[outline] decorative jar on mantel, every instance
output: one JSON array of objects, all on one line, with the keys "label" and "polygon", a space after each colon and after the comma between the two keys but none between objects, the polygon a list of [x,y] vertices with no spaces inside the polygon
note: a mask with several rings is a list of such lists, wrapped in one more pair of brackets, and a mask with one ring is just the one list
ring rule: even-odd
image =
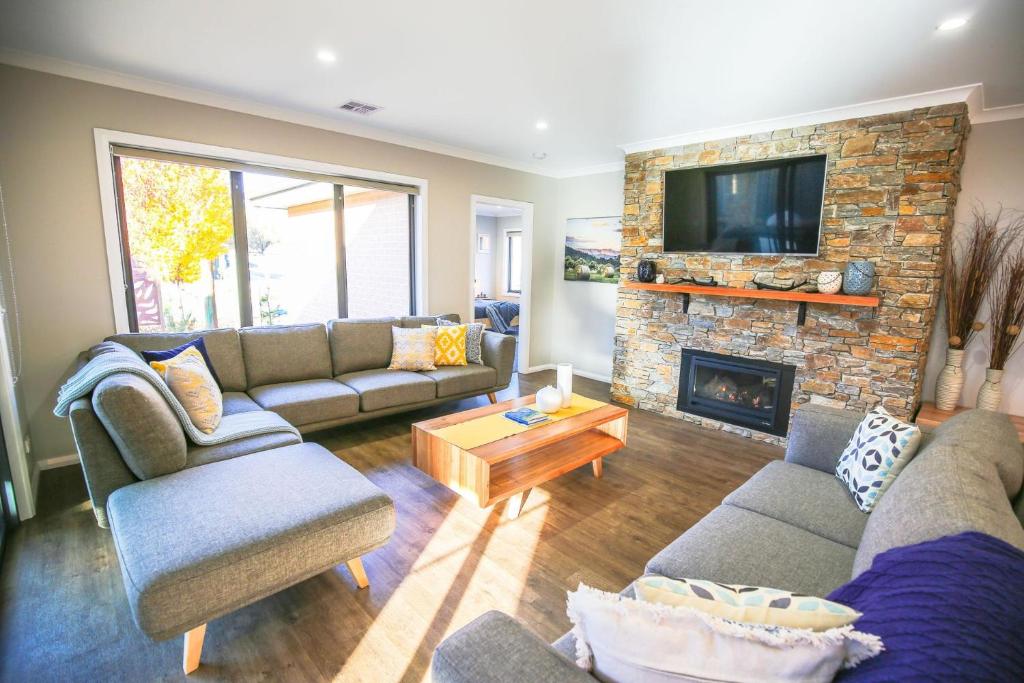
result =
[{"label": "decorative jar on mantel", "polygon": [[868,294],[871,290],[875,269],[875,263],[868,261],[851,261],[847,264],[843,281],[843,290],[846,294],[859,296]]}]

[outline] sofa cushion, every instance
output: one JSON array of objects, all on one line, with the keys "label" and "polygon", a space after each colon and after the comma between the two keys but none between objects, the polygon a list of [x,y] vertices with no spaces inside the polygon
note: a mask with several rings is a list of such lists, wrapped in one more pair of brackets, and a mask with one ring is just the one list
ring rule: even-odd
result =
[{"label": "sofa cushion", "polygon": [[249,390],[251,397],[264,409],[273,411],[295,426],[337,419],[355,415],[359,409],[359,398],[355,391],[332,380],[316,379],[282,383],[256,387]]},{"label": "sofa cushion", "polygon": [[849,579],[855,553],[854,549],[778,520],[741,508],[724,505],[712,511],[648,562],[645,572],[676,578],[696,577],[721,583],[771,587],[809,595],[825,595]]},{"label": "sofa cushion", "polygon": [[126,373],[117,373],[102,380],[92,391],[92,404],[97,416],[110,436],[122,458],[134,475],[140,479],[149,479],[181,470],[186,464],[186,437],[179,419],[162,395],[146,379]]},{"label": "sofa cushion", "polygon": [[437,383],[437,398],[446,397],[495,387],[497,379],[497,373],[495,369],[487,366],[479,365],[469,365],[465,366],[454,366],[440,367],[431,371],[426,371],[421,374],[431,378]]},{"label": "sofa cushion", "polygon": [[221,382],[217,374],[212,361],[205,346],[204,339],[200,337],[171,349],[161,350],[142,350],[141,354],[143,358],[149,365],[156,361],[166,361],[172,359],[189,348],[193,347],[201,354],[208,371],[211,375],[219,388],[223,390]]},{"label": "sofa cushion", "polygon": [[328,330],[334,375],[363,370],[385,368],[390,364],[392,347],[392,326],[398,325],[396,317],[372,319],[351,319],[333,320],[328,323]]},{"label": "sofa cushion", "polygon": [[360,409],[364,412],[433,400],[437,397],[435,382],[424,374],[400,370],[376,369],[343,374],[336,377],[337,381],[355,390],[359,395]]},{"label": "sofa cushion", "polygon": [[239,331],[249,388],[273,384],[313,379],[328,379],[332,376],[330,352],[325,325],[320,324],[244,328]]},{"label": "sofa cushion", "polygon": [[843,484],[834,476],[818,470],[782,461],[772,461],[724,499],[723,503],[752,511],[782,521],[833,541],[856,549],[868,519],[867,514],[859,510]]},{"label": "sofa cushion", "polygon": [[167,386],[184,409],[193,425],[205,434],[212,434],[220,424],[223,413],[223,404],[222,393],[199,349],[187,346],[184,351],[169,359],[150,362],[151,367],[161,376]]},{"label": "sofa cushion", "polygon": [[187,469],[154,481],[141,482],[117,490],[108,502],[112,532],[131,609],[140,629],[155,640],[172,637],[372,550],[386,542],[395,526],[394,506],[388,496],[351,467],[319,445],[304,443]]},{"label": "sofa cushion", "polygon": [[243,359],[238,330],[231,328],[179,333],[146,333],[120,334],[107,337],[106,341],[113,341],[124,345],[140,355],[143,350],[151,351],[168,350],[202,337],[208,356],[216,372],[216,376],[223,391],[243,391],[247,388],[246,369]]},{"label": "sofa cushion", "polygon": [[301,437],[293,433],[279,432],[247,437],[209,446],[190,446],[187,452],[186,467],[194,467],[262,451],[270,450],[281,447],[302,443]]},{"label": "sofa cushion", "polygon": [[263,410],[249,395],[243,392],[224,392],[222,396],[223,398],[223,413],[225,416],[235,414]]},{"label": "sofa cushion", "polygon": [[934,437],[906,466],[870,514],[854,563],[854,576],[868,569],[875,555],[895,547],[913,544],[967,531],[975,531],[994,536],[1020,548],[1024,548],[1024,531],[1009,501],[1020,490],[1024,467],[1024,457],[1018,435],[1006,415],[982,410],[964,412],[947,421],[934,431]]},{"label": "sofa cushion", "polygon": [[847,485],[858,507],[865,512],[870,512],[902,470],[917,452],[921,439],[921,430],[917,425],[906,423],[890,415],[883,406],[876,406],[865,416],[837,463],[836,476]]}]

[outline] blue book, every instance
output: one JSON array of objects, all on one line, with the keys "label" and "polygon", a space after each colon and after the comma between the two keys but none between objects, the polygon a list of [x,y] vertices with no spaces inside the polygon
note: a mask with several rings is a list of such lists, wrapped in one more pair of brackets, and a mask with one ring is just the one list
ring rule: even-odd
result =
[{"label": "blue book", "polygon": [[521,408],[504,413],[505,417],[520,424],[530,426],[549,420],[548,416],[541,412],[528,408]]}]

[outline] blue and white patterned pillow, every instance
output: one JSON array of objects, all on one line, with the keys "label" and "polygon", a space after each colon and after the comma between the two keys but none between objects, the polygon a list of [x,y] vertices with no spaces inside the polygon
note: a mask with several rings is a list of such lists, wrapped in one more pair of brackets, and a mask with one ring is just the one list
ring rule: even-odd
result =
[{"label": "blue and white patterned pillow", "polygon": [[903,468],[915,454],[921,441],[921,432],[917,425],[905,423],[891,416],[883,407],[879,406],[870,411],[858,426],[851,440],[838,461],[835,475],[847,485],[858,507],[869,513]]},{"label": "blue and white patterned pillow", "polygon": [[[482,336],[485,326],[481,323],[467,323],[466,348],[466,359],[468,363],[483,364],[482,355]],[[438,318],[436,323],[440,326],[450,326],[459,325],[460,323],[452,321],[442,318]]]}]

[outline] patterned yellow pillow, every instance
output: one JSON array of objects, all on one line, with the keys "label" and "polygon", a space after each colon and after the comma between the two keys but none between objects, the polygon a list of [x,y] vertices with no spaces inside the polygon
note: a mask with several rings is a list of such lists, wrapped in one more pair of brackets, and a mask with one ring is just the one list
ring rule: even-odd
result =
[{"label": "patterned yellow pillow", "polygon": [[642,601],[689,607],[716,616],[740,622],[806,629],[818,631],[844,626],[852,623],[863,615],[849,607],[825,599],[768,588],[721,584],[712,581],[689,579],[672,579],[660,576],[650,575],[639,578],[634,584],[635,595]]},{"label": "patterned yellow pillow", "polygon": [[223,397],[200,352],[194,347],[189,347],[174,357],[161,361],[151,361],[150,365],[161,375],[171,391],[181,404],[195,426],[205,433],[210,434],[219,426],[223,412]]},{"label": "patterned yellow pillow", "polygon": [[436,329],[436,335],[434,365],[439,366],[462,366],[467,365],[467,336],[468,326],[465,324],[453,325],[436,327],[427,325],[421,327],[426,328]]},{"label": "patterned yellow pillow", "polygon": [[421,329],[392,327],[393,346],[391,362],[388,369],[417,371],[436,370],[435,362],[436,328],[432,327]]}]

